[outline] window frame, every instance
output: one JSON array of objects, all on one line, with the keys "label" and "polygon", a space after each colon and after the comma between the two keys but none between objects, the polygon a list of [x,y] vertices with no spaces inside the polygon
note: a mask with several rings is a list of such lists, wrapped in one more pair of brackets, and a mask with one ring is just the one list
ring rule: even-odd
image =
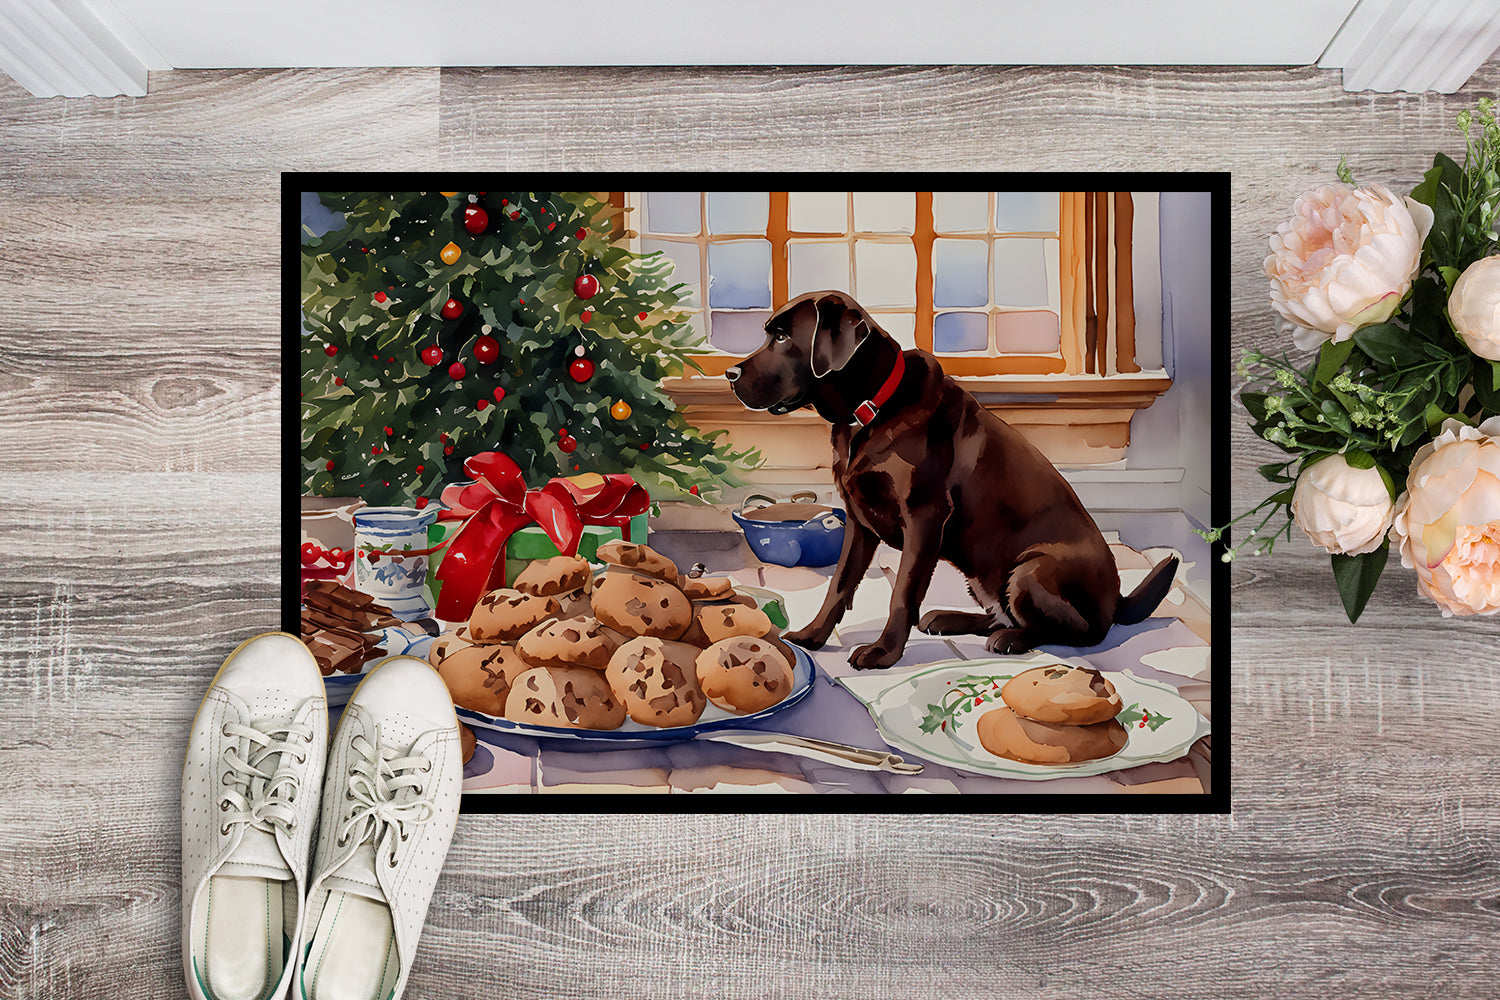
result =
[{"label": "window frame", "polygon": [[[989,192],[988,231],[940,234],[935,225],[933,192],[915,191],[915,219],[911,236],[880,233],[799,231],[789,229],[789,192],[769,192],[769,215],[765,234],[730,235],[708,234],[706,192],[699,192],[699,231],[696,235],[651,233],[651,238],[699,246],[699,281],[705,334],[712,309],[708,301],[708,250],[710,243],[754,239],[771,242],[771,312],[790,301],[789,244],[801,240],[851,241],[862,238],[912,243],[916,256],[914,336],[917,347],[935,355],[949,375],[991,378],[1022,376],[1094,376],[1141,372],[1136,360],[1132,281],[1133,203],[1130,192],[1059,192],[1059,307],[1060,335],[1058,352],[1050,354],[938,354],[933,351],[934,317],[941,311],[974,312],[978,309],[940,310],[934,305],[933,247],[938,238],[994,239],[994,192]],[[696,359],[706,375],[718,376],[745,357],[715,350]],[[610,192],[610,200],[629,217],[635,212],[644,232],[643,192]],[[986,311],[993,344],[993,316],[1000,312],[1027,311],[995,305],[992,292]],[[635,248],[639,250],[643,232],[627,232]],[[1033,238],[1053,238],[1053,232],[1013,234]],[[906,309],[875,309],[879,313],[904,313]]]}]

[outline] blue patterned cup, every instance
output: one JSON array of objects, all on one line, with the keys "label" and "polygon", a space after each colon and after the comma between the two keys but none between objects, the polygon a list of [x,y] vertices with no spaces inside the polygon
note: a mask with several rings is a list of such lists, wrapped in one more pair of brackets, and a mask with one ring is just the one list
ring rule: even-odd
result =
[{"label": "blue patterned cup", "polygon": [[[440,513],[440,508],[432,506],[424,510],[401,507],[364,507],[354,514],[356,557],[354,561],[354,589],[391,608],[394,615],[407,622],[432,616],[433,610],[424,593],[429,564],[427,530]],[[407,555],[410,551],[421,555]]]}]

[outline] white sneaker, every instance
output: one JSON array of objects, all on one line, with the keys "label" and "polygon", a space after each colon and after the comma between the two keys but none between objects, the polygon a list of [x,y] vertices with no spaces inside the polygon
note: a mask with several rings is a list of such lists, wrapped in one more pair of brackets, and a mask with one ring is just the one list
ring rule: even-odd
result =
[{"label": "white sneaker", "polygon": [[299,939],[308,864],[325,761],[328,722],[324,686],[314,658],[296,636],[270,632],[245,641],[230,654],[215,677],[194,719],[182,778],[183,960],[187,986],[192,1000],[265,1000],[282,995],[292,977],[291,947]]},{"label": "white sneaker", "polygon": [[403,994],[432,893],[456,825],[462,777],[459,727],[449,693],[438,673],[424,660],[401,655],[381,661],[356,688],[342,716],[330,750],[304,935],[300,940],[294,1000],[393,1000]]}]

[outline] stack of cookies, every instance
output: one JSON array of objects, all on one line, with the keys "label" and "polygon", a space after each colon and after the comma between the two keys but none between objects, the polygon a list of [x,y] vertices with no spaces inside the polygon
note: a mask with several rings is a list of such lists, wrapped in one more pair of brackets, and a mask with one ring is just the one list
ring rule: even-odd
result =
[{"label": "stack of cookies", "polygon": [[384,654],[377,638],[366,633],[401,623],[388,607],[377,604],[370,596],[329,581],[311,581],[305,587],[300,622],[301,637],[313,654],[323,676],[329,676],[337,672],[357,674],[370,659]]},{"label": "stack of cookies", "polygon": [[724,578],[684,579],[672,561],[645,545],[614,541],[597,549],[605,570],[598,578],[585,560],[562,556],[531,563],[516,579],[514,587],[492,591],[477,604],[466,627],[434,643],[430,656],[460,707],[529,724],[561,728],[616,729],[628,718],[658,728],[693,725],[711,703],[735,715],[756,712],[782,701],[792,690],[794,654],[765,613]]},{"label": "stack of cookies", "polygon": [[1003,758],[1031,764],[1063,765],[1110,757],[1124,748],[1129,733],[1115,718],[1123,704],[1113,685],[1097,671],[1058,663],[1028,670],[1010,679],[999,692],[1005,706],[984,713],[977,722],[978,739],[985,750]]}]

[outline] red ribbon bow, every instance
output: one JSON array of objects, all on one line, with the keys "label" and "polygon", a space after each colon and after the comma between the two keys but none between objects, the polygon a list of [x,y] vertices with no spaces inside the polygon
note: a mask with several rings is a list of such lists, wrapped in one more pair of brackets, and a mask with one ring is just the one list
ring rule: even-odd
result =
[{"label": "red ribbon bow", "polygon": [[611,474],[602,476],[583,476],[570,479],[555,479],[550,482],[561,484],[574,499],[583,524],[621,527],[624,540],[631,541],[630,524],[632,518],[646,512],[650,506],[650,499],[646,490],[627,474]]},{"label": "red ribbon bow", "polygon": [[555,479],[536,490],[527,490],[518,465],[506,455],[484,451],[464,461],[464,469],[474,482],[444,488],[441,499],[451,508],[444,520],[468,515],[468,519],[452,539],[436,574],[442,584],[435,616],[448,622],[466,619],[484,592],[506,584],[504,550],[507,540],[517,529],[536,522],[564,555],[575,555],[584,525],[575,498],[561,480]]}]

